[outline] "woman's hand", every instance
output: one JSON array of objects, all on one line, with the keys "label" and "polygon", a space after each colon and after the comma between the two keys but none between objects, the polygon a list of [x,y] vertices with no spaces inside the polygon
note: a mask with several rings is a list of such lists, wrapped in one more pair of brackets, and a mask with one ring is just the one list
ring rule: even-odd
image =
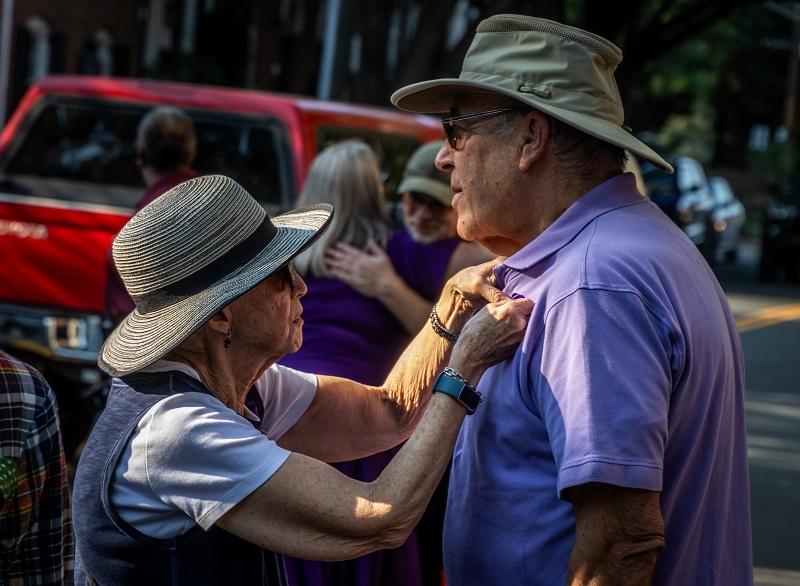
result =
[{"label": "woman's hand", "polygon": [[482,264],[463,269],[452,276],[445,284],[443,294],[454,294],[467,302],[474,309],[480,307],[488,302],[497,302],[508,298],[495,285],[493,269],[506,258],[498,257]]},{"label": "woman's hand", "polygon": [[487,304],[466,323],[452,351],[450,366],[465,378],[472,386],[476,385],[486,368],[511,356],[524,336],[529,318],[533,308],[533,302],[527,298],[513,299],[504,298],[500,301]]},{"label": "woman's hand", "polygon": [[331,275],[349,285],[361,294],[368,297],[382,297],[389,288],[396,285],[400,278],[395,271],[388,255],[376,242],[369,240],[364,251],[344,243],[338,243],[326,251],[326,264]]}]

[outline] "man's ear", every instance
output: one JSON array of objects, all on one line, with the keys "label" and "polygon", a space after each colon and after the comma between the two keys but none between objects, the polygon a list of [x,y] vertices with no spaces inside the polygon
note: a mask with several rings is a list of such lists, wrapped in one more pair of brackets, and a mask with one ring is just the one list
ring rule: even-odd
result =
[{"label": "man's ear", "polygon": [[537,161],[543,157],[546,150],[549,139],[549,125],[547,117],[537,110],[532,110],[526,114],[525,119],[526,127],[523,136],[524,141],[522,146],[519,163],[519,170],[526,173],[534,164]]},{"label": "man's ear", "polygon": [[210,328],[211,330],[219,333],[226,334],[231,329],[232,323],[232,311],[231,311],[230,305],[223,308],[217,312],[206,322],[206,326]]}]

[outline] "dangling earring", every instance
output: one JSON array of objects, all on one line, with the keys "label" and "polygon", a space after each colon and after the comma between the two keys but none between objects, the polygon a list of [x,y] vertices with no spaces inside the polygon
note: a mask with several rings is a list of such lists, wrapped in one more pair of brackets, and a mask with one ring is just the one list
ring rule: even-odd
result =
[{"label": "dangling earring", "polygon": [[231,336],[231,330],[230,327],[226,334],[224,340],[224,348],[228,349],[229,348],[230,348],[232,343]]}]

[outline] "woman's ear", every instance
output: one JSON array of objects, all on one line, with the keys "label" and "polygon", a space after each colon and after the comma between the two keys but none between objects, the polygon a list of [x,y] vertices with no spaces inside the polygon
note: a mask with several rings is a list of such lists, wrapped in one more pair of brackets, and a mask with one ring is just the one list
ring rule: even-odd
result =
[{"label": "woman's ear", "polygon": [[535,162],[543,157],[549,138],[549,125],[547,117],[537,110],[531,110],[525,116],[525,122],[526,126],[523,136],[523,143],[520,156],[519,166],[520,171],[525,172],[531,169]]},{"label": "woman's ear", "polygon": [[220,333],[225,334],[231,329],[232,323],[232,312],[229,304],[217,312],[205,323],[211,330]]}]

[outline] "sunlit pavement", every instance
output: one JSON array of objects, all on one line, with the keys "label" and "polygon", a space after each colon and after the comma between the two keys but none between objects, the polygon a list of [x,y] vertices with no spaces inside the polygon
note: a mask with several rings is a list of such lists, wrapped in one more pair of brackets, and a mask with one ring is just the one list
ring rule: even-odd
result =
[{"label": "sunlit pavement", "polygon": [[746,400],[754,546],[755,582],[761,586],[800,586],[800,285],[783,283],[769,284],[758,283],[754,278],[759,252],[754,243],[745,243],[740,250],[740,262],[736,265],[719,265],[716,270],[734,312],[742,340],[747,370]]}]

